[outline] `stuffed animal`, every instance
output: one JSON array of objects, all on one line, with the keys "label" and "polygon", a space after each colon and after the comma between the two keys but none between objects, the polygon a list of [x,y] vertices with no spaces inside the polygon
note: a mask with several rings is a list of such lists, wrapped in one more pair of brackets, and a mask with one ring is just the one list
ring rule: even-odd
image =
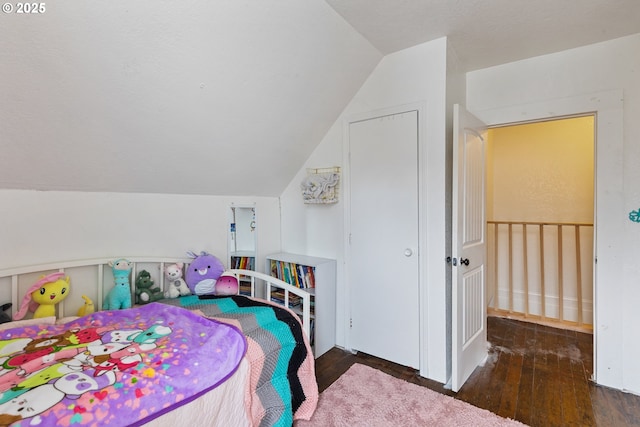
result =
[{"label": "stuffed animal", "polygon": [[145,270],[141,270],[136,277],[135,285],[136,303],[144,304],[163,299],[163,293],[158,287],[154,287],[154,282],[149,272]]},{"label": "stuffed animal", "polygon": [[166,266],[164,271],[165,277],[168,283],[168,289],[164,293],[164,298],[177,298],[181,296],[189,295],[192,293],[182,277],[184,264],[182,263],[177,263]]},{"label": "stuffed animal", "polygon": [[125,259],[119,259],[115,261],[109,261],[109,264],[112,268],[115,285],[109,292],[106,297],[103,304],[103,309],[108,310],[113,310],[130,308],[132,304],[130,284],[130,276],[132,268],[132,263]]},{"label": "stuffed animal", "polygon": [[200,295],[214,294],[216,281],[221,276],[225,269],[221,261],[214,256],[206,252],[202,251],[199,256],[190,251],[188,254],[195,259],[190,264],[186,271],[185,278],[186,283],[193,294]]},{"label": "stuffed animal", "polygon": [[1,306],[0,307],[0,324],[9,322],[12,320],[9,314],[6,313],[6,310],[8,310],[12,307],[12,303],[6,303]]},{"label": "stuffed animal", "polygon": [[95,307],[93,302],[88,296],[84,295],[82,295],[82,299],[84,300],[84,304],[79,309],[77,313],[77,315],[81,317],[87,315],[91,314],[95,312]]},{"label": "stuffed animal", "polygon": [[217,279],[215,286],[215,295],[234,295],[238,294],[239,290],[239,283],[238,279],[236,275],[230,272],[225,272]]},{"label": "stuffed animal", "polygon": [[14,315],[14,320],[19,320],[23,318],[29,310],[34,312],[33,318],[40,318],[54,316],[56,315],[55,306],[67,297],[70,289],[70,281],[69,277],[63,278],[64,273],[57,272],[43,276],[28,290],[23,299],[20,309]]}]

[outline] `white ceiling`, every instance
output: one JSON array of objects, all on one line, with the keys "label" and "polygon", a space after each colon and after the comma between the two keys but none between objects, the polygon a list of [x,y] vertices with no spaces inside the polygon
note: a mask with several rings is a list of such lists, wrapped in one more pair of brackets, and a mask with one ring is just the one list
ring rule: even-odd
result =
[{"label": "white ceiling", "polygon": [[378,49],[386,54],[445,36],[453,47],[463,69],[469,71],[604,41],[640,32],[640,1],[636,0],[326,0],[338,13]]},{"label": "white ceiling", "polygon": [[322,0],[147,0],[125,1],[101,0],[70,0],[48,4],[45,13],[35,16],[1,15],[0,33],[0,188],[21,189],[218,195],[223,196],[280,196],[383,55],[343,20]]},{"label": "white ceiling", "polygon": [[0,35],[0,189],[20,189],[198,194],[229,196],[280,196],[385,54],[448,35],[460,64],[470,70],[640,32],[640,0],[237,0],[147,0],[125,1],[101,0],[70,0],[49,4],[42,15],[3,14]]}]

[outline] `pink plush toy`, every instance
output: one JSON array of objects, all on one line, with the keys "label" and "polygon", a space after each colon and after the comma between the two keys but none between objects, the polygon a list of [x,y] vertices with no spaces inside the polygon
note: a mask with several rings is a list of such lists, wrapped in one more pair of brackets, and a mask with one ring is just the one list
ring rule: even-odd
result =
[{"label": "pink plush toy", "polygon": [[191,294],[190,289],[182,278],[184,263],[175,263],[177,264],[172,264],[165,267],[164,273],[168,283],[168,289],[164,293],[165,298],[178,298],[178,297]]},{"label": "pink plush toy", "polygon": [[238,294],[239,290],[239,283],[238,279],[234,273],[228,272],[223,272],[217,280],[215,284],[215,295],[224,295],[222,296],[230,295],[234,295]]}]

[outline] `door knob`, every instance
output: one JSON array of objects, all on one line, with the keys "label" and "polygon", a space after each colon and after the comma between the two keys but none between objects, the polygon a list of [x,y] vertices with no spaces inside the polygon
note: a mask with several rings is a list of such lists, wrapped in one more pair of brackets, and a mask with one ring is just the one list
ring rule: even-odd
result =
[{"label": "door knob", "polygon": [[462,264],[466,266],[470,265],[469,264],[469,259],[463,258],[460,259],[460,264]]},{"label": "door knob", "polygon": [[408,257],[412,256],[413,253],[411,249],[410,248],[406,248],[408,249],[405,249],[404,254],[407,258]]}]

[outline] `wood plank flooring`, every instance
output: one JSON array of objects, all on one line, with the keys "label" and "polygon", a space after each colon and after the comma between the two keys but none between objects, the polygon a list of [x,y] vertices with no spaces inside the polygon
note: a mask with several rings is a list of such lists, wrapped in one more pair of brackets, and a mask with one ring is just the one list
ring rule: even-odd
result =
[{"label": "wood plank flooring", "polygon": [[369,365],[391,375],[457,398],[505,417],[516,419],[532,427],[567,426],[640,426],[640,396],[635,395],[596,385],[590,381],[593,370],[593,343],[591,334],[554,328],[525,322],[494,317],[488,317],[488,340],[492,344],[487,362],[476,370],[457,394],[446,389],[440,383],[420,377],[415,370],[362,353],[355,354],[334,348],[316,360],[316,374],[320,391],[324,390],[354,363]]}]

